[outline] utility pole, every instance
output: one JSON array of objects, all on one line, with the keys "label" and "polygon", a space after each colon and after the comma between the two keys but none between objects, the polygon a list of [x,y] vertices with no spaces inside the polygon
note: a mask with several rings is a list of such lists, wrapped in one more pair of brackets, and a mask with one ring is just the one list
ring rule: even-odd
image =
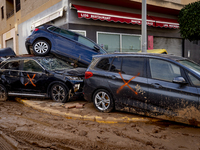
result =
[{"label": "utility pole", "polygon": [[146,4],[146,0],[142,0],[142,39],[141,44],[142,48],[142,52],[146,52],[147,48],[147,25],[146,21],[147,11]]}]

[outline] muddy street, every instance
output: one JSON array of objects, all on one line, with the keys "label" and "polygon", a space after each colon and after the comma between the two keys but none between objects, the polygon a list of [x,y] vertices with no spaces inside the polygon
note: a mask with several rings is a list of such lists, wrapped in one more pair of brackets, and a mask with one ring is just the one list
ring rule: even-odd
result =
[{"label": "muddy street", "polygon": [[145,149],[178,150],[200,150],[200,128],[179,124],[172,122],[164,121],[144,123],[145,122],[127,123],[107,124],[90,121],[74,120],[41,112],[19,103],[14,100],[10,100],[5,102],[0,102],[0,150],[25,149],[56,149],[60,150],[64,149],[71,150],[69,149],[76,150],[81,149],[90,150],[97,149],[101,150],[106,149],[110,150],[119,149]]}]

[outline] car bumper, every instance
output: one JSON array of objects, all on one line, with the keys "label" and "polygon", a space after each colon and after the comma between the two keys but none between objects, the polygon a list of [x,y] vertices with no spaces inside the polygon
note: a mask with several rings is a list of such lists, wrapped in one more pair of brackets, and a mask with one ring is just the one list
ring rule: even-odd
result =
[{"label": "car bumper", "polygon": [[94,90],[95,89],[89,86],[85,85],[84,84],[83,91],[84,99],[87,101],[91,102],[92,101],[92,97]]}]

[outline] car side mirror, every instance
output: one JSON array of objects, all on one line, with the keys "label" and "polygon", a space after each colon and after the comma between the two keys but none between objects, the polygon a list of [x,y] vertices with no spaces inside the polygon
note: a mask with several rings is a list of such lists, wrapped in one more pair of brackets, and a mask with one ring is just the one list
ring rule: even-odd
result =
[{"label": "car side mirror", "polygon": [[186,80],[182,77],[180,76],[179,77],[175,77],[173,80],[173,83],[183,84],[187,84]]},{"label": "car side mirror", "polygon": [[94,48],[95,51],[99,52],[100,51],[99,47],[95,45]]}]

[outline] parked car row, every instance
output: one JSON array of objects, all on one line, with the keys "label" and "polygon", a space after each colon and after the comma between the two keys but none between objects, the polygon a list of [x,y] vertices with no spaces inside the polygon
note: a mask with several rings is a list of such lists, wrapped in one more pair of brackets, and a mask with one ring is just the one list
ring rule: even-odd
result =
[{"label": "parked car row", "polygon": [[[0,100],[6,100],[8,96],[15,96],[48,97],[58,102],[67,102],[71,97],[84,95],[85,100],[93,102],[96,109],[102,112],[110,112],[115,109],[118,110],[131,112],[151,116],[155,116],[180,117],[179,111],[192,108],[196,112],[200,113],[200,66],[197,64],[185,58],[171,55],[166,55],[167,51],[164,49],[151,50],[147,53],[115,53],[109,54],[94,42],[87,38],[74,32],[49,25],[45,25],[35,29],[32,33],[26,40],[26,46],[28,53],[36,56],[17,57],[4,60],[0,65]],[[200,118],[193,116],[184,116],[190,121],[200,123]],[[76,63],[79,67],[74,69],[70,62]],[[161,54],[154,54],[150,52],[163,53]],[[53,56],[47,56],[45,55],[53,54]],[[81,65],[86,68],[80,68]]]}]

